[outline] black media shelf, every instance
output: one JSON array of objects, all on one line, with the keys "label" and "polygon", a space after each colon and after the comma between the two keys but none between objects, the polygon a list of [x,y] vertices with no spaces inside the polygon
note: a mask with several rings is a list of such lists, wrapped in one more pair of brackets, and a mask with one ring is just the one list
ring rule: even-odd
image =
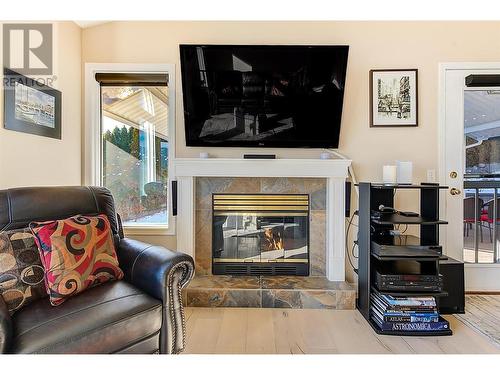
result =
[{"label": "black media shelf", "polygon": [[381,225],[403,224],[412,225],[439,225],[448,224],[447,221],[433,219],[431,218],[426,218],[419,216],[415,217],[411,217],[405,216],[396,213],[394,214],[384,214],[379,218],[372,218],[372,222]]},{"label": "black media shelf", "polygon": [[405,296],[409,297],[428,296],[443,297],[448,296],[448,292],[447,291],[435,292],[431,292],[427,291],[419,292],[403,291],[405,292],[387,291],[380,291],[377,287],[373,285],[371,289],[374,292],[378,293],[387,294],[396,297]]},{"label": "black media shelf", "polygon": [[441,259],[438,253],[437,255],[419,254],[423,252],[421,251],[416,250],[414,255],[410,255],[406,253],[397,254],[393,254],[390,256],[381,256],[377,254],[372,253],[371,256],[381,261],[399,260],[403,259],[408,260],[427,260],[431,261],[432,260]]},{"label": "black media shelf", "polygon": [[[432,184],[391,184],[375,183],[371,183],[371,187],[374,189],[386,189],[390,190],[399,189],[448,189],[448,186]],[[355,185],[360,187],[360,184]]]},{"label": "black media shelf", "polygon": [[[448,258],[442,254],[442,249],[439,243],[439,226],[448,223],[439,219],[439,192],[447,186],[421,184],[403,185],[390,185],[366,183],[359,183],[359,205],[358,244],[359,248],[357,309],[369,323],[376,333],[384,335],[407,336],[440,336],[453,335],[448,322],[440,316],[439,321],[448,323],[448,329],[423,331],[389,330],[382,330],[372,318],[371,294],[383,294],[395,297],[408,297],[431,296],[435,297],[437,309],[440,313],[440,298],[446,298],[450,294],[445,290],[437,292],[426,291],[423,286],[420,290],[414,291],[415,286],[410,287],[401,281],[397,291],[379,291],[376,285],[376,280],[382,272],[391,276],[402,277],[398,280],[407,280],[407,275],[424,275],[434,277],[440,276],[439,264]],[[398,189],[414,189],[420,193],[420,211],[418,216],[404,216],[397,213],[378,213],[380,205],[387,207],[394,207],[394,195]],[[398,243],[392,234],[398,224],[418,225],[420,232],[418,237],[406,236],[407,243]],[[416,271],[407,272],[406,267],[416,267]],[[440,290],[440,286],[433,287],[425,286],[425,288]]]}]

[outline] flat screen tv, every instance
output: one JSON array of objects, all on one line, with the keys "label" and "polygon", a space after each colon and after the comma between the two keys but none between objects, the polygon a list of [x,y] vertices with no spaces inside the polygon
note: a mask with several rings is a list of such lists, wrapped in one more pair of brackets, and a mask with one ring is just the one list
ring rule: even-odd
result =
[{"label": "flat screen tv", "polygon": [[348,54],[348,46],[256,45],[180,45],[180,51],[186,142],[187,146],[240,147],[275,147],[338,148]]}]

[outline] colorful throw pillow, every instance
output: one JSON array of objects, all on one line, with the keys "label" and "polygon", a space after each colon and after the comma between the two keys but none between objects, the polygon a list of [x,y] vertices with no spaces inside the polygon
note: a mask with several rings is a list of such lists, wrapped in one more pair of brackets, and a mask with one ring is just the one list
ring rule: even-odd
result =
[{"label": "colorful throw pillow", "polygon": [[123,278],[123,272],[119,267],[109,221],[106,215],[90,216],[77,215],[67,219],[44,222],[31,222],[30,227],[35,237],[43,266],[45,271],[45,282],[51,304],[56,306],[62,303],[68,298],[82,292],[87,289],[111,280],[118,280]]},{"label": "colorful throw pillow", "polygon": [[0,293],[6,304],[11,315],[16,311],[27,305],[34,300],[47,296],[44,281],[44,272],[34,237],[28,228],[0,232]]}]

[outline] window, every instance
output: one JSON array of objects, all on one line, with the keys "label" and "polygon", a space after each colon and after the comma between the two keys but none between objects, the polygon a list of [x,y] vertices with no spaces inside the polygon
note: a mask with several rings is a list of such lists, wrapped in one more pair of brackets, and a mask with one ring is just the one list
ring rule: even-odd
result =
[{"label": "window", "polygon": [[464,93],[464,123],[466,152],[465,157],[465,174],[478,176],[491,175],[496,177],[500,176],[500,90],[466,90]]},{"label": "window", "polygon": [[163,228],[168,227],[169,219],[168,189],[169,185],[169,119],[169,91],[167,74],[141,74],[97,73],[94,78],[99,82],[100,100],[99,155],[97,179],[100,185],[109,189],[113,195],[117,211],[120,215],[125,228]]}]

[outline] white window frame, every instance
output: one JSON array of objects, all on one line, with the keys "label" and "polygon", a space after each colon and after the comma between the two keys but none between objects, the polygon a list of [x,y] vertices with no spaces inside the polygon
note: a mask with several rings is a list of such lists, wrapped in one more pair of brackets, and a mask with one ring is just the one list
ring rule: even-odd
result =
[{"label": "white window frame", "polygon": [[100,128],[101,116],[100,104],[101,100],[100,86],[95,77],[95,73],[167,73],[169,78],[168,89],[169,100],[168,111],[168,140],[169,144],[168,167],[169,174],[168,183],[168,225],[160,226],[124,226],[125,235],[175,235],[176,218],[172,216],[171,181],[175,180],[174,171],[175,147],[175,64],[139,64],[117,63],[85,63],[85,118],[84,141],[84,184],[96,186],[101,185],[101,132]]}]

